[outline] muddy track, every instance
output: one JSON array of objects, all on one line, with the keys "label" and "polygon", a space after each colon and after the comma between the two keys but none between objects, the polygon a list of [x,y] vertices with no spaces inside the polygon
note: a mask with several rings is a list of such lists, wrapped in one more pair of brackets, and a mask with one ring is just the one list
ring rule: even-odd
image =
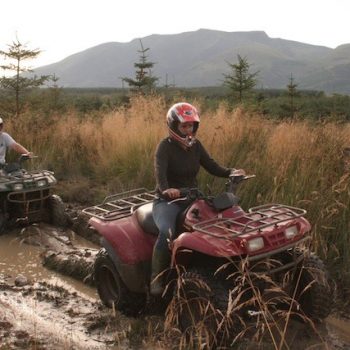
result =
[{"label": "muddy track", "polygon": [[[162,331],[163,317],[132,319],[127,318],[119,313],[102,307],[99,302],[61,286],[42,281],[20,287],[11,282],[9,277],[0,275],[0,349],[31,349],[44,350],[73,349],[77,350],[122,349],[148,349],[157,347],[159,349],[169,349],[170,340],[174,341],[171,348],[175,349],[178,341],[170,336],[167,340]],[[342,350],[349,349],[350,344],[345,341],[340,335],[341,328],[337,319],[331,319],[328,323],[318,325],[315,330],[299,322],[291,322],[287,337],[289,349],[305,349],[309,348],[322,349],[337,349]],[[241,349],[259,349],[258,345],[244,339]],[[271,343],[260,343],[263,348],[273,348]],[[346,334],[348,324],[344,323],[342,327]]]},{"label": "muddy track", "polygon": [[[10,275],[0,271],[0,350],[11,349],[49,349],[145,349],[156,348],[161,349],[178,348],[180,333],[163,333],[164,317],[145,314],[135,319],[126,317],[115,311],[104,308],[96,297],[90,297],[62,283],[53,283],[43,279],[32,282],[24,276]],[[94,258],[99,248],[96,244],[96,233],[90,230],[85,238],[93,237],[87,247],[76,241],[76,232],[83,231],[86,223],[75,221],[75,231],[59,229],[48,225],[40,224],[25,228],[14,233],[16,240],[21,242],[20,250],[33,246],[38,247],[43,266],[91,285],[91,270]],[[292,321],[289,326],[287,336],[289,349],[303,349],[312,347],[316,349],[350,349],[349,322],[333,316],[323,323],[310,328],[301,323]],[[258,349],[257,345],[245,340],[242,344],[242,349]]]}]

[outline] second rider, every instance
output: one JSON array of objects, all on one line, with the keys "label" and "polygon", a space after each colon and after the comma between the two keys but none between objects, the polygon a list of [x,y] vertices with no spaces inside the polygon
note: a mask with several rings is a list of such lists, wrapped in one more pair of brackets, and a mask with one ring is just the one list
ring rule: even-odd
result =
[{"label": "second rider", "polygon": [[176,229],[176,220],[179,213],[185,210],[188,205],[187,201],[172,201],[180,197],[180,188],[197,188],[197,175],[201,166],[211,174],[220,177],[229,177],[230,174],[239,175],[245,175],[244,169],[237,170],[221,166],[211,158],[199,140],[195,137],[199,127],[200,119],[199,113],[195,107],[188,103],[177,103],[170,108],[166,116],[169,136],[162,140],[158,145],[155,156],[155,173],[158,198],[154,200],[153,207],[153,214],[154,220],[159,230],[159,235],[153,250],[151,284],[150,289],[151,295],[161,295],[164,289],[163,278],[159,274],[164,270],[169,267],[170,259],[170,252],[168,246],[168,240],[173,240]]}]

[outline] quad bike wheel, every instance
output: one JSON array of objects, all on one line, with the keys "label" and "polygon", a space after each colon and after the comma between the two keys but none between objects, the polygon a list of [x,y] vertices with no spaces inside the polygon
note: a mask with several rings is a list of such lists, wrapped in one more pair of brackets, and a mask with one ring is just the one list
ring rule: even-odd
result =
[{"label": "quad bike wheel", "polygon": [[306,316],[315,321],[324,319],[330,314],[333,304],[333,294],[328,273],[321,259],[314,254],[308,257],[305,257],[302,267],[297,272],[295,277],[297,285],[296,299],[299,303]]},{"label": "quad bike wheel", "polygon": [[136,316],[145,305],[145,296],[141,294],[132,292],[128,290],[121,278],[106,250],[102,248],[97,255],[94,265],[94,281],[100,298],[103,304],[111,309],[113,307],[128,316]]},{"label": "quad bike wheel", "polygon": [[0,208],[0,235],[5,232],[6,226],[6,217],[1,210]]},{"label": "quad bike wheel", "polygon": [[228,307],[229,291],[220,280],[213,276],[213,271],[207,271],[204,269],[191,269],[180,275],[177,285],[174,292],[174,300],[175,302],[173,311],[175,311],[177,324],[181,331],[190,336],[199,334],[206,339],[209,335],[210,343],[217,344],[222,341],[223,334],[218,327],[224,316]]},{"label": "quad bike wheel", "polygon": [[48,199],[49,221],[52,225],[61,227],[65,227],[69,226],[69,218],[66,212],[65,211],[65,206],[60,196],[56,195],[51,195]]}]

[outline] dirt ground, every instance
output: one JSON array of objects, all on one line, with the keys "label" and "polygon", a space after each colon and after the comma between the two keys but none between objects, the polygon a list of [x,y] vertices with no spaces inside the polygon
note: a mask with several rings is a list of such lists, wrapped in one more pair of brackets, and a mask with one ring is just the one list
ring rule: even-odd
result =
[{"label": "dirt ground", "polygon": [[[5,266],[8,262],[1,264],[0,254],[0,350],[11,349],[34,349],[41,350],[72,349],[76,350],[85,349],[177,349],[180,345],[181,334],[174,332],[164,332],[164,315],[145,314],[137,318],[128,318],[115,311],[102,306],[96,295],[89,295],[58,280],[54,283],[47,278],[40,278],[33,281],[27,276],[25,271],[6,272]],[[18,236],[22,244],[19,249],[27,250],[32,246],[38,247],[41,261],[49,266],[49,261],[54,261],[56,265],[64,264],[65,268],[75,278],[85,281],[87,276],[81,271],[88,271],[88,267],[98,247],[93,246],[83,248],[75,246],[72,239],[72,231],[58,230],[47,225],[36,225],[14,233]],[[291,321],[288,328],[287,343],[282,349],[350,349],[350,320],[332,315],[324,322],[313,328],[297,321]],[[256,344],[246,339],[237,348],[242,349],[278,349],[272,342]],[[78,265],[83,268],[78,269],[70,267]]]}]

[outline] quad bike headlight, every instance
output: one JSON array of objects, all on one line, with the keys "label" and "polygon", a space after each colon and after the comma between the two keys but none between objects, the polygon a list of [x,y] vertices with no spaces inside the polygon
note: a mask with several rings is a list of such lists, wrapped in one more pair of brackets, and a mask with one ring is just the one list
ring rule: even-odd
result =
[{"label": "quad bike headlight", "polygon": [[285,231],[285,237],[288,239],[294,238],[298,233],[298,227],[296,226],[290,226],[292,227],[288,227]]},{"label": "quad bike headlight", "polygon": [[264,246],[264,241],[262,237],[260,237],[252,239],[247,242],[247,249],[251,252],[253,252],[262,249]]},{"label": "quad bike headlight", "polygon": [[43,180],[38,180],[37,182],[37,186],[40,187],[46,186],[46,180],[42,179]]},{"label": "quad bike headlight", "polygon": [[13,190],[15,191],[19,191],[23,190],[23,184],[19,183],[17,183],[13,185]]},{"label": "quad bike headlight", "polygon": [[56,183],[56,179],[52,176],[48,176],[47,179],[48,183],[51,184]]}]

